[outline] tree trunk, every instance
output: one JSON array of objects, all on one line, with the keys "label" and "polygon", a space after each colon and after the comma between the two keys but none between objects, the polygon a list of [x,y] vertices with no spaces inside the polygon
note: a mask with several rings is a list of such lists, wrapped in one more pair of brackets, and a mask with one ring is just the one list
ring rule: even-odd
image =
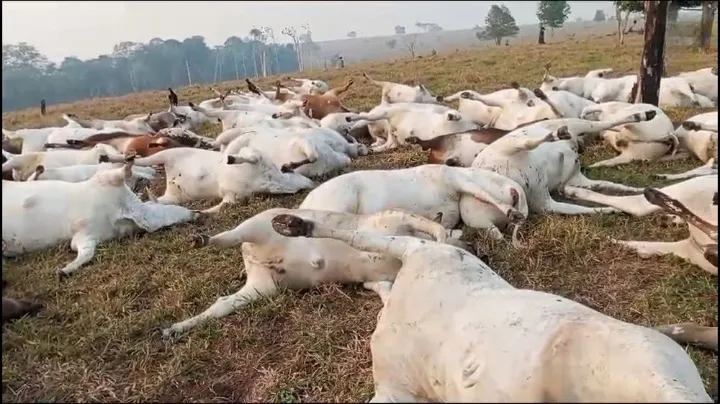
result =
[{"label": "tree trunk", "polygon": [[699,47],[705,50],[709,49],[711,42],[711,35],[716,7],[716,2],[712,1],[702,1],[702,8],[701,27],[699,41]]},{"label": "tree trunk", "polygon": [[619,7],[617,5],[616,8],[616,12],[617,32],[617,38],[620,43],[622,43],[623,39],[622,30],[622,13]]},{"label": "tree trunk", "polygon": [[663,73],[663,59],[668,1],[646,0],[644,5],[646,18],[645,24],[644,41],[641,64],[638,76],[637,94],[635,98],[635,103],[645,103],[657,106],[659,102],[659,94],[660,84]]},{"label": "tree trunk", "polygon": [[630,15],[630,11],[626,11],[625,13],[625,17],[624,17],[620,35],[620,43],[624,45],[624,42],[626,31],[628,24]]},{"label": "tree trunk", "polygon": [[257,54],[255,43],[254,45],[254,41],[251,46],[252,58],[254,72],[254,76],[256,79],[260,76],[258,74],[257,63],[257,58],[256,54]]}]

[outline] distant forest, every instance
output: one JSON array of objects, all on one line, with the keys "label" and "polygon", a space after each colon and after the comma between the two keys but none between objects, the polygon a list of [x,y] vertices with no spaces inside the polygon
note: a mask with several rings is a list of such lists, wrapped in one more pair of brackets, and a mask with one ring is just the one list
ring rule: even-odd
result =
[{"label": "distant forest", "polygon": [[45,99],[48,105],[95,97],[117,96],[133,92],[170,87],[181,87],[189,84],[209,83],[279,74],[301,70],[302,58],[295,49],[300,48],[299,54],[316,51],[319,46],[312,41],[309,30],[299,36],[293,28],[282,32],[293,39],[293,44],[277,44],[272,29],[252,29],[248,38],[229,37],[222,46],[208,47],[203,36],[194,36],[181,41],[155,38],[146,43],[123,42],[114,46],[111,54],[85,61],[72,57],[67,57],[58,65],[51,62],[33,46],[26,43],[2,45],[3,66],[2,71],[2,112],[38,106],[41,99]]}]

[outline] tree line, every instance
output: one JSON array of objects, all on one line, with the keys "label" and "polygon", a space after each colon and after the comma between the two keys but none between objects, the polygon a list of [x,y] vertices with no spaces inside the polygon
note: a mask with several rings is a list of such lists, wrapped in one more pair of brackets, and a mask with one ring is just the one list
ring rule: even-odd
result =
[{"label": "tree line", "polygon": [[120,42],[113,47],[112,53],[85,61],[73,56],[66,57],[59,65],[52,62],[33,46],[24,42],[2,46],[3,65],[2,70],[2,112],[37,106],[43,98],[48,105],[95,97],[117,96],[133,92],[203,83],[210,83],[279,74],[303,70],[303,47],[306,53],[319,50],[307,28],[305,34],[297,34],[294,29],[285,29],[282,33],[292,38],[292,44],[278,44],[271,29],[266,28],[260,29],[254,28],[246,39],[234,36],[228,38],[222,46],[209,47],[202,36],[195,36],[182,40],[153,38],[148,43]]}]

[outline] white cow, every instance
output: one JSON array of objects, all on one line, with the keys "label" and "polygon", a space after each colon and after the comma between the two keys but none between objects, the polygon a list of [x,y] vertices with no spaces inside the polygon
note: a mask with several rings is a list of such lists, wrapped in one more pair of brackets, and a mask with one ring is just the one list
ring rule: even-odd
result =
[{"label": "white cow", "polygon": [[427,218],[442,214],[441,224],[447,228],[454,228],[461,219],[469,227],[487,229],[492,236],[500,240],[503,236],[499,229],[527,217],[528,209],[524,192],[518,183],[503,176],[486,170],[438,165],[424,165],[416,167],[396,170],[378,170],[356,171],[336,177],[322,184],[309,193],[299,208],[359,214],[370,214],[393,208],[402,209]]},{"label": "white cow", "polygon": [[716,111],[700,114],[692,117],[680,125],[675,131],[677,137],[682,148],[690,152],[704,163],[704,165],[679,174],[656,174],[657,177],[669,180],[673,180],[690,178],[694,176],[717,174],[718,142],[718,113]]},{"label": "white cow", "polygon": [[[717,267],[708,261],[704,254],[703,249],[705,245],[713,243],[713,240],[693,223],[689,223],[690,236],[686,239],[676,242],[657,242],[619,241],[617,242],[637,251],[642,258],[658,255],[673,254],[685,259],[711,273],[717,274]],[[717,226],[717,207],[710,203],[718,189],[718,175],[711,175],[693,178],[659,189],[662,193],[680,202],[702,219]],[[648,201],[644,195],[616,196],[605,195],[592,191],[570,186],[566,186],[563,191],[568,197],[609,206],[635,216],[644,216],[661,210],[661,207]]]},{"label": "white cow", "polygon": [[581,118],[595,120],[614,120],[638,113],[642,114],[653,111],[656,116],[650,120],[632,123],[615,127],[604,132],[602,136],[607,143],[620,154],[612,158],[594,163],[589,167],[607,167],[630,163],[637,160],[648,161],[658,160],[663,161],[681,158],[675,154],[679,145],[679,141],[669,117],[659,108],[650,104],[633,104],[615,101],[595,105],[584,109]]},{"label": "white cow", "polygon": [[480,260],[457,247],[406,236],[387,236],[368,232],[338,229],[330,223],[284,214],[272,219],[273,229],[287,237],[327,238],[342,241],[361,251],[386,254],[399,259],[402,263],[371,339],[375,395],[369,402],[648,402],[713,402],[705,391],[699,372],[685,350],[666,336],[652,329],[617,320],[561,296],[539,291],[516,289]]},{"label": "white cow", "polygon": [[247,277],[245,285],[236,293],[222,297],[200,315],[174,324],[162,332],[166,336],[192,328],[208,319],[224,317],[240,309],[247,304],[260,298],[276,295],[283,288],[298,290],[312,288],[324,283],[362,283],[365,288],[375,291],[385,301],[400,264],[394,257],[389,259],[381,254],[370,254],[355,250],[343,242],[329,239],[289,238],[277,234],[272,228],[271,219],[280,214],[292,214],[310,220],[320,220],[339,229],[353,230],[361,229],[387,235],[410,235],[418,237],[431,236],[440,242],[462,243],[455,239],[447,237],[448,231],[438,223],[403,211],[391,210],[365,215],[310,210],[277,208],[261,212],[232,229],[213,236],[194,235],[195,247],[213,246],[227,248],[241,245],[244,266]]},{"label": "white cow", "polygon": [[2,128],[3,140],[22,138],[22,144],[21,153],[26,153],[43,150],[45,144],[49,135],[56,129],[69,128],[82,128],[79,124],[70,118],[67,114],[63,114],[62,117],[67,123],[65,127],[50,127],[34,129],[20,129],[12,131]]},{"label": "white cow", "polygon": [[380,87],[382,91],[381,96],[381,104],[386,103],[425,103],[436,104],[443,101],[443,97],[433,95],[422,83],[414,87],[402,84],[384,81],[376,81],[372,79],[364,72],[363,77],[369,82]]},{"label": "white cow", "polygon": [[691,72],[685,72],[678,74],[678,76],[684,78],[690,85],[694,93],[705,97],[717,105],[718,99],[718,78],[717,74],[713,72],[715,68],[704,68]]},{"label": "white cow", "polygon": [[53,246],[69,240],[71,248],[78,253],[75,259],[57,272],[58,277],[68,276],[92,259],[98,244],[141,231],[152,232],[162,228],[197,219],[198,213],[179,206],[157,204],[153,202],[143,202],[127,187],[126,180],[132,176],[132,160],[122,167],[99,172],[86,181],[75,183],[62,181],[2,182],[2,234],[4,246],[3,256],[15,256],[23,253]]},{"label": "white cow", "polygon": [[477,128],[476,124],[471,120],[463,116],[459,111],[440,105],[434,105],[430,108],[416,108],[413,104],[403,103],[395,103],[391,104],[382,104],[367,113],[361,113],[345,118],[351,122],[355,121],[374,122],[386,119],[391,129],[387,141],[381,145],[373,148],[373,152],[383,152],[406,144],[405,140],[410,137],[416,137],[422,140],[434,138],[441,135],[466,132]]},{"label": "white cow", "polygon": [[[98,164],[83,164],[47,169],[41,165],[36,167],[35,172],[28,177],[27,181],[42,181],[55,180],[75,183],[78,182],[86,181],[99,172],[118,168],[118,164],[102,163]],[[131,175],[126,184],[133,190],[140,179],[151,180],[155,177],[156,171],[149,167],[141,167],[133,166]]]},{"label": "white cow", "polygon": [[47,169],[71,166],[81,164],[98,164],[102,158],[113,156],[117,162],[122,162],[124,158],[118,151],[111,146],[104,144],[98,144],[89,149],[79,150],[64,150],[37,152],[31,152],[13,156],[6,161],[2,166],[2,171],[4,172],[12,170],[14,179],[24,181],[35,172],[38,166],[42,166]]},{"label": "white cow", "polygon": [[[488,125],[496,128],[506,130],[511,130],[529,122],[533,122],[545,119],[550,119],[563,118],[564,112],[556,108],[556,105],[546,102],[547,96],[540,90],[530,91],[529,89],[521,87],[515,82],[512,83],[513,90],[504,98],[495,96],[491,97],[479,94],[475,92],[462,92],[460,96],[471,100],[478,101],[489,106],[499,108],[499,112],[495,112],[492,120]],[[559,102],[564,105],[564,101]]]},{"label": "white cow", "polygon": [[[241,201],[257,193],[268,193],[291,194],[301,190],[313,188],[315,184],[307,178],[294,172],[282,173],[261,154],[250,148],[243,148],[233,155],[227,155],[215,151],[183,147],[164,150],[150,156],[136,159],[135,164],[142,166],[164,165],[166,177],[165,194],[155,200],[162,204],[174,204],[212,198],[222,198],[221,202],[202,212],[207,213],[218,213],[223,206]],[[117,162],[117,159],[110,158],[110,162]]]},{"label": "white cow", "polygon": [[[223,152],[227,154],[234,154],[244,147],[249,147],[261,153],[282,172],[296,172],[307,177],[318,176],[333,174],[351,163],[350,156],[343,150],[339,152],[333,149],[321,134],[304,136],[284,131],[273,131],[267,130],[260,132],[249,132],[233,140]],[[357,149],[358,144],[349,144],[342,138],[342,142]]]},{"label": "white cow", "polygon": [[[513,88],[500,90],[490,94],[484,95],[471,90],[460,91],[443,99],[447,102],[458,100],[459,104],[458,111],[480,125],[485,125],[502,129],[515,129],[507,127],[519,121],[507,116],[500,120],[504,108],[484,104],[478,99],[487,99],[496,104],[501,104],[514,101],[518,95],[518,91]],[[572,118],[579,118],[583,109],[596,103],[567,91],[549,91],[543,91],[547,98],[560,113],[559,117]],[[532,118],[539,116],[540,119],[557,117],[548,110],[537,113]],[[517,112],[524,112],[524,107]]]},{"label": "white cow", "polygon": [[285,80],[288,81],[294,81],[302,83],[300,86],[291,86],[289,89],[291,92],[299,95],[308,94],[322,94],[328,91],[329,87],[327,83],[321,80],[300,78],[286,77]]},{"label": "white cow", "polygon": [[539,122],[513,131],[485,147],[477,156],[471,166],[488,169],[512,179],[523,186],[528,198],[530,212],[551,212],[565,214],[609,213],[616,211],[611,208],[592,208],[556,201],[551,197],[550,192],[571,185],[579,187],[604,189],[623,192],[640,192],[640,189],[606,181],[588,179],[580,171],[577,136],[582,133],[596,133],[623,124],[653,119],[656,114],[652,111],[644,113],[638,113],[611,121],[594,122],[569,118]]}]

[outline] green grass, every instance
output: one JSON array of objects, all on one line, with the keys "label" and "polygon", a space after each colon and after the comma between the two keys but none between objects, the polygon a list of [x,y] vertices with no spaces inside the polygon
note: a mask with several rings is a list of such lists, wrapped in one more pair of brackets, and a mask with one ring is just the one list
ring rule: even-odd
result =
[{"label": "green grass", "polygon": [[[190,249],[189,234],[200,232],[212,234],[234,227],[247,218],[271,207],[296,207],[308,192],[290,196],[254,197],[246,203],[230,207],[216,217],[137,238],[103,244],[92,263],[61,285],[55,281],[55,270],[74,258],[68,244],[4,262],[4,278],[10,282],[8,296],[36,298],[48,305],[37,317],[21,319],[3,329],[3,401],[201,401],[354,402],[370,399],[373,389],[369,341],[381,304],[376,295],[361,288],[328,285],[306,292],[287,292],[275,298],[251,304],[247,310],[196,328],[175,341],[163,340],[155,329],[199,313],[221,296],[237,291],[245,281],[240,249]],[[560,294],[614,317],[643,325],[690,321],[717,326],[717,278],[677,258],[663,257],[645,260],[607,241],[609,237],[646,240],[677,240],[688,235],[685,227],[663,228],[659,216],[636,218],[623,215],[572,217],[541,215],[532,218],[522,235],[525,245],[521,251],[468,230],[468,238],[486,250],[496,271],[513,285]],[[403,61],[352,66],[346,69],[315,72],[311,75],[339,86],[349,75],[356,78],[354,87],[343,97],[350,108],[368,110],[380,100],[379,90],[360,79],[363,71],[380,80],[423,84],[441,96],[465,89],[487,92],[507,87],[512,80],[532,89],[540,83],[544,62],[552,61],[554,76],[581,74],[592,68],[613,67],[619,73],[636,72],[640,59],[640,37],[632,35],[622,47],[611,37],[579,39],[545,46],[511,46]],[[42,118],[36,109],[5,114],[4,128],[37,127],[58,123],[62,111],[106,119],[165,109],[165,92],[157,91],[50,107],[50,117]],[[588,171],[588,176],[640,186],[663,184],[649,176],[656,172],[679,172],[700,164],[689,160],[671,163],[644,163]],[[358,158],[347,170],[399,168],[422,164],[426,154],[414,149]],[[671,74],[716,65],[717,49],[709,54],[668,46],[666,63]],[[712,395],[716,395],[718,355],[688,347]],[[214,97],[206,85],[177,89],[182,103]],[[583,165],[612,156],[609,148],[598,144],[583,154]],[[686,119],[699,111],[668,111],[674,121]],[[162,193],[164,178],[152,185],[157,195]],[[233,82],[218,85],[222,90],[245,84]],[[275,78],[259,80],[261,87],[268,88]],[[209,207],[218,201],[206,201],[192,206]],[[218,128],[211,128],[206,134],[217,134]]]}]

